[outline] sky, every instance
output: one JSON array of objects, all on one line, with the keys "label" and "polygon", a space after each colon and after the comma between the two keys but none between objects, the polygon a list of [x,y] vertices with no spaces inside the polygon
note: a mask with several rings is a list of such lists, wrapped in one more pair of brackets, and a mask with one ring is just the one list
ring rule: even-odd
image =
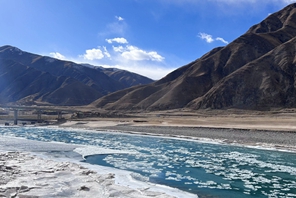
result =
[{"label": "sky", "polygon": [[204,54],[216,47],[225,46],[247,31],[252,26],[264,20],[268,15],[278,11],[296,0],[0,0],[0,46],[7,45],[12,45],[24,51],[79,63],[88,63],[96,66],[111,67],[128,70],[156,80],[160,79],[172,71],[199,58]]}]

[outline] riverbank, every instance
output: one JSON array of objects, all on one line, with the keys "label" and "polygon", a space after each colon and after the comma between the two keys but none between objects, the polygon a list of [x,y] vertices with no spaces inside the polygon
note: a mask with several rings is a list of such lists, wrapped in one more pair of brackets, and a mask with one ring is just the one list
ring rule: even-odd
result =
[{"label": "riverbank", "polygon": [[292,151],[296,152],[296,130],[295,113],[283,112],[272,113],[252,112],[231,112],[226,113],[223,111],[220,113],[216,111],[215,112],[194,114],[190,113],[185,114],[175,113],[162,113],[137,114],[138,117],[130,118],[92,118],[68,121],[58,126],[61,127],[80,128],[94,130],[118,131],[128,133],[134,133],[144,135],[150,135],[174,137],[189,139],[205,140],[205,139],[222,143],[244,145],[250,146]]}]

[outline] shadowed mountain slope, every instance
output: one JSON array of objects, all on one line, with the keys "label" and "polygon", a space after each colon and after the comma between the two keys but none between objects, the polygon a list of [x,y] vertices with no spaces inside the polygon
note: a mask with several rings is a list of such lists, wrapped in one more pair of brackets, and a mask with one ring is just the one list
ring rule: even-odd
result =
[{"label": "shadowed mountain slope", "polygon": [[203,108],[225,108],[229,107],[244,108],[294,107],[296,104],[294,100],[294,82],[295,52],[293,47],[296,34],[296,4],[291,4],[282,10],[269,16],[259,24],[253,26],[244,34],[236,39],[225,47],[216,48],[195,61],[172,72],[162,79],[151,84],[132,88],[116,92],[99,99],[91,104],[97,107],[103,107],[109,109],[137,109],[160,110],[189,107],[194,109]]},{"label": "shadowed mountain slope", "polygon": [[[39,102],[43,104],[71,105],[80,104],[87,104],[91,102],[101,96],[97,91],[90,87],[80,82],[73,78],[62,76],[58,77],[54,76],[47,72],[43,72],[35,69],[10,60],[6,60],[0,59],[0,103],[8,103],[13,101],[17,101],[23,104],[32,104],[35,102]],[[89,97],[84,97],[86,93]],[[66,95],[68,97],[63,97]]]},{"label": "shadowed mountain slope", "polygon": [[85,105],[90,103],[102,96],[131,86],[154,82],[150,79],[124,70],[116,70],[118,74],[116,78],[112,77],[113,73],[107,74],[112,69],[107,69],[106,74],[104,68],[95,66],[89,67],[71,62],[38,55],[22,51],[16,47],[8,46],[2,46],[0,49],[0,78],[1,76],[0,94],[2,103],[16,102],[24,104],[39,103],[58,105]]}]

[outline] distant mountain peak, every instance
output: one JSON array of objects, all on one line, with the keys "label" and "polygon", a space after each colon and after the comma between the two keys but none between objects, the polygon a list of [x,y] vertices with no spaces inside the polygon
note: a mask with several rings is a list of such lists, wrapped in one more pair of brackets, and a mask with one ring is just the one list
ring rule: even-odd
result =
[{"label": "distant mountain peak", "polygon": [[247,32],[260,33],[268,33],[275,32],[279,30],[285,26],[292,26],[296,23],[295,18],[296,20],[296,12],[295,7],[296,9],[296,3],[292,3],[281,10],[275,13],[271,14],[264,20],[260,23],[251,27],[249,31]]}]

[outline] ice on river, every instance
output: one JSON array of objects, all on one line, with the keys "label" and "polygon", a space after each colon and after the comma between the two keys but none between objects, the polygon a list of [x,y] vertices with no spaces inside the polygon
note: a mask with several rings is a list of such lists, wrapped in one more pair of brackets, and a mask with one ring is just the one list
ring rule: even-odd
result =
[{"label": "ice on river", "polygon": [[18,138],[1,136],[0,141],[0,197],[19,197],[23,196],[54,197],[97,197],[101,198],[116,197],[146,198],[153,197],[159,198],[184,197],[197,197],[197,196],[169,187],[139,181],[134,179],[135,177],[132,172],[118,170],[111,168],[88,164],[80,162],[82,156],[72,151],[74,150],[83,154],[97,154],[116,153],[120,152],[110,149],[100,149],[92,150],[91,147],[74,145],[54,142],[43,142]]}]

